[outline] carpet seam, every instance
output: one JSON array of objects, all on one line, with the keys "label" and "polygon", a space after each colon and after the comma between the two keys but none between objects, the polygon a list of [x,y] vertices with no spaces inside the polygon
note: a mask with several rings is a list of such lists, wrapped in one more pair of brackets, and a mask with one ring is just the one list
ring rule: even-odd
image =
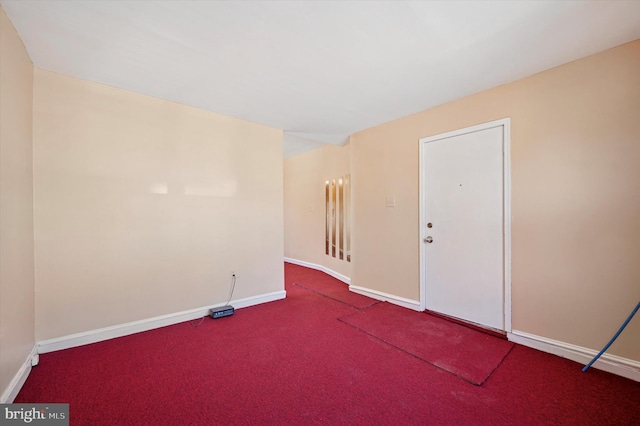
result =
[{"label": "carpet seam", "polygon": [[359,331],[396,349],[432,366],[465,382],[478,387],[482,387],[482,385],[494,371],[490,373],[488,377],[479,384],[469,380],[456,374],[437,365],[393,344],[360,328],[345,321],[343,321],[341,316],[341,318],[337,318],[337,320]]},{"label": "carpet seam", "polygon": [[514,349],[515,345],[513,342],[509,342],[511,343],[511,347],[509,349],[501,359],[496,366],[484,380],[483,380],[481,385],[483,385],[486,381],[490,379],[494,373],[503,363],[506,358],[511,352]]},{"label": "carpet seam", "polygon": [[372,303],[361,308],[346,302],[340,300],[319,292],[317,291],[304,286],[294,281],[293,285],[321,296],[346,305],[350,306],[359,311],[363,311],[381,302],[376,300]]}]

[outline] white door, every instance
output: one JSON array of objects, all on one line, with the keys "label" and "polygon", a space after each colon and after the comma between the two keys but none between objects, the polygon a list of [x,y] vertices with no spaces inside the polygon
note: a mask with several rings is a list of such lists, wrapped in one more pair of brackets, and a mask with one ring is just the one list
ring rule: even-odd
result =
[{"label": "white door", "polygon": [[504,169],[504,125],[495,126],[484,129],[451,133],[422,140],[423,209],[421,229],[423,238],[423,271],[425,308],[430,310],[496,329],[505,330],[505,308]]}]

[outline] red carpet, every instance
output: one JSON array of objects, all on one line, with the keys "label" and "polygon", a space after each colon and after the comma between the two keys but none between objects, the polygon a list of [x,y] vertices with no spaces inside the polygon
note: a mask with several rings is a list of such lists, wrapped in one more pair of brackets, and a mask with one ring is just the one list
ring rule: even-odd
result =
[{"label": "red carpet", "polygon": [[400,307],[384,302],[362,311],[340,318],[340,320],[364,332],[449,372],[475,385],[481,385],[499,365],[514,345],[507,341],[434,316]]},{"label": "red carpet", "polygon": [[296,268],[296,278],[293,284],[306,290],[312,291],[321,295],[340,302],[345,303],[359,309],[363,309],[374,304],[379,303],[379,301],[363,295],[349,291],[349,286],[341,281],[333,277],[322,272],[292,264],[287,263],[287,268]]},{"label": "red carpet", "polygon": [[296,282],[295,285],[306,290],[314,292],[318,294],[354,307],[359,309],[363,309],[378,303],[380,301],[349,291],[347,284],[340,283],[341,287],[335,288],[335,283],[329,283],[331,284],[330,288],[323,288],[324,286],[309,283],[301,284]]},{"label": "red carpet", "polygon": [[71,425],[310,425],[396,425],[400,424],[465,425],[636,425],[640,414],[640,383],[592,369],[582,374],[580,364],[517,345],[509,353],[493,374],[480,386],[476,386],[339,321],[340,317],[359,312],[356,308],[292,285],[308,274],[325,274],[286,264],[287,299],[239,310],[231,317],[214,320],[207,318],[198,329],[185,323],[85,346],[41,355],[39,365],[33,369],[15,402],[70,402]]},{"label": "red carpet", "polygon": [[[379,301],[350,291],[348,285],[326,274],[310,269],[304,267],[305,271],[300,271],[294,284],[307,290],[312,291],[324,296],[360,309],[363,309],[380,302]],[[297,265],[289,265],[293,267]]]}]

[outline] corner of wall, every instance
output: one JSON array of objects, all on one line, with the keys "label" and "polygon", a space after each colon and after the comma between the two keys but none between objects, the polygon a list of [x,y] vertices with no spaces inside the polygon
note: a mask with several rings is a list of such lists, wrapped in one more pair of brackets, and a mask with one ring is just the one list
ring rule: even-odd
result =
[{"label": "corner of wall", "polygon": [[1,402],[12,402],[31,370],[31,359],[35,352],[35,293],[33,196],[33,65],[21,39],[1,5],[0,7],[0,112],[0,265],[0,353],[0,382]]}]

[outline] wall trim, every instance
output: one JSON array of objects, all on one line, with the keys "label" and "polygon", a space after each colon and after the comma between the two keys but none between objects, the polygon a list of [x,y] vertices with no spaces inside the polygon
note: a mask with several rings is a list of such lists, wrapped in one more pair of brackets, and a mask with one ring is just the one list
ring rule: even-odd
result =
[{"label": "wall trim", "polygon": [[[79,346],[133,334],[196,319],[208,315],[210,309],[224,305],[224,303],[217,304],[198,308],[155,317],[112,326],[69,335],[51,339],[44,340],[37,343],[38,353],[45,353]],[[234,300],[229,303],[237,309],[243,308],[286,298],[286,291],[283,290],[275,292]]]},{"label": "wall trim", "polygon": [[410,309],[417,311],[423,311],[421,308],[420,301],[414,300],[393,295],[375,290],[365,288],[351,285],[350,287],[350,291],[375,299],[388,302],[397,305]]},{"label": "wall trim", "polygon": [[[581,364],[586,365],[598,352],[598,351],[575,345],[515,330],[507,335],[509,341],[575,361]],[[640,382],[640,361],[637,361],[605,353],[594,363],[591,367],[618,375],[635,381]]]},{"label": "wall trim", "polygon": [[38,347],[35,343],[32,349],[25,359],[25,360],[7,387],[3,392],[0,398],[0,403],[4,404],[7,403],[12,403],[27,379],[32,369],[32,360],[37,357],[37,353]]},{"label": "wall trim", "polygon": [[349,285],[351,282],[350,278],[337,272],[330,269],[324,266],[308,262],[290,258],[284,257],[285,262],[297,265],[306,267],[324,272],[333,277]]}]

